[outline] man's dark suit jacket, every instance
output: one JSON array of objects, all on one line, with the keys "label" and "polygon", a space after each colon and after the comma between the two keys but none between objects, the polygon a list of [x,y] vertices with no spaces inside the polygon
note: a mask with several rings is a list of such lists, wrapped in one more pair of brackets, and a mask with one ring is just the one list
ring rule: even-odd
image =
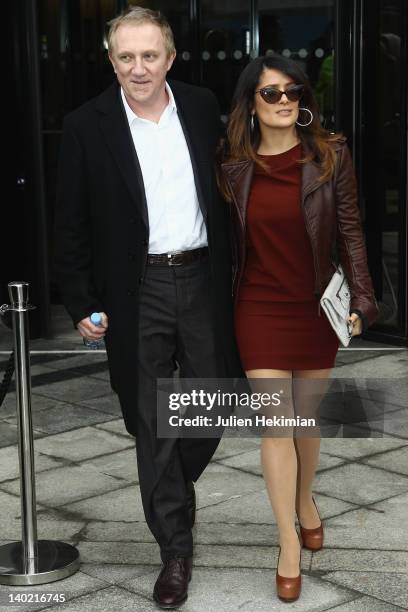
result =
[{"label": "man's dark suit jacket", "polygon": [[[120,95],[119,85],[115,83],[99,95],[65,117],[60,159],[57,192],[55,265],[56,277],[63,301],[75,325],[94,311],[105,311],[109,318],[109,327],[105,338],[112,387],[119,395],[127,429],[132,435],[136,432],[138,299],[145,268],[149,236],[147,207],[142,175]],[[212,300],[219,376],[238,376],[242,374],[233,334],[231,286],[231,267],[228,210],[218,195],[214,169],[215,150],[219,136],[219,109],[214,95],[208,90],[174,81],[170,82],[191,157],[199,201],[207,227],[212,277]]]}]

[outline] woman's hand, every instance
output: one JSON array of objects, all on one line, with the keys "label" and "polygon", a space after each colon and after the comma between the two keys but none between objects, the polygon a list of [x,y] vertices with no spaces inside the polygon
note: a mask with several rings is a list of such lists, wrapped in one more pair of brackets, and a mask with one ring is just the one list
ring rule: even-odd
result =
[{"label": "woman's hand", "polygon": [[348,321],[352,327],[352,336],[360,335],[362,332],[362,321],[360,317],[355,313],[353,313],[349,316]]}]

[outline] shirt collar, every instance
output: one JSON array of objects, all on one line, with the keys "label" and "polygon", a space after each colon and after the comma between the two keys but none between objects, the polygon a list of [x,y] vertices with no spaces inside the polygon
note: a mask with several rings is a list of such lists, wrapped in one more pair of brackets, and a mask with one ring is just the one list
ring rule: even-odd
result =
[{"label": "shirt collar", "polygon": [[[130,107],[127,101],[122,86],[120,89],[121,95],[125,110],[129,125],[136,119],[143,121],[147,121],[146,120],[138,116]],[[175,101],[173,93],[167,81],[165,83],[165,87],[169,97],[169,102],[163,111],[161,118],[166,114],[171,114],[174,110],[177,111],[177,107]]]}]

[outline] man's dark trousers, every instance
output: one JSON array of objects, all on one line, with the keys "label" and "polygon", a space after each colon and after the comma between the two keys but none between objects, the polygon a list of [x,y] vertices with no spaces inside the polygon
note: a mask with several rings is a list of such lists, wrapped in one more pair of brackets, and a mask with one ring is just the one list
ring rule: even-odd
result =
[{"label": "man's dark trousers", "polygon": [[186,482],[196,480],[208,464],[219,442],[218,438],[184,439],[157,438],[157,378],[172,378],[177,361],[181,378],[215,378],[217,370],[211,308],[211,288],[209,259],[207,254],[201,259],[185,265],[147,265],[142,287],[139,308],[139,323],[138,404],[136,446],[140,488],[146,520],[151,531],[159,544],[163,561],[176,556],[192,556],[192,537],[187,505]]}]

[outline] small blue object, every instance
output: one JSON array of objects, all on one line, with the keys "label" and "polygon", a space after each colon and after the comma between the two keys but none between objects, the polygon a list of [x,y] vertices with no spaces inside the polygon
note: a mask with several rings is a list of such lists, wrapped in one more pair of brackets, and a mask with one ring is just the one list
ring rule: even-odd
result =
[{"label": "small blue object", "polygon": [[95,312],[93,313],[92,313],[90,317],[91,321],[94,325],[100,325],[102,321],[102,318],[100,314],[101,313]]},{"label": "small blue object", "polygon": [[[84,345],[89,349],[94,350],[103,349],[105,348],[104,343],[104,338],[100,338],[99,340],[91,340],[84,338],[83,341]],[[100,325],[102,322],[102,317],[100,313],[94,311],[90,317],[91,322],[95,325]]]}]

